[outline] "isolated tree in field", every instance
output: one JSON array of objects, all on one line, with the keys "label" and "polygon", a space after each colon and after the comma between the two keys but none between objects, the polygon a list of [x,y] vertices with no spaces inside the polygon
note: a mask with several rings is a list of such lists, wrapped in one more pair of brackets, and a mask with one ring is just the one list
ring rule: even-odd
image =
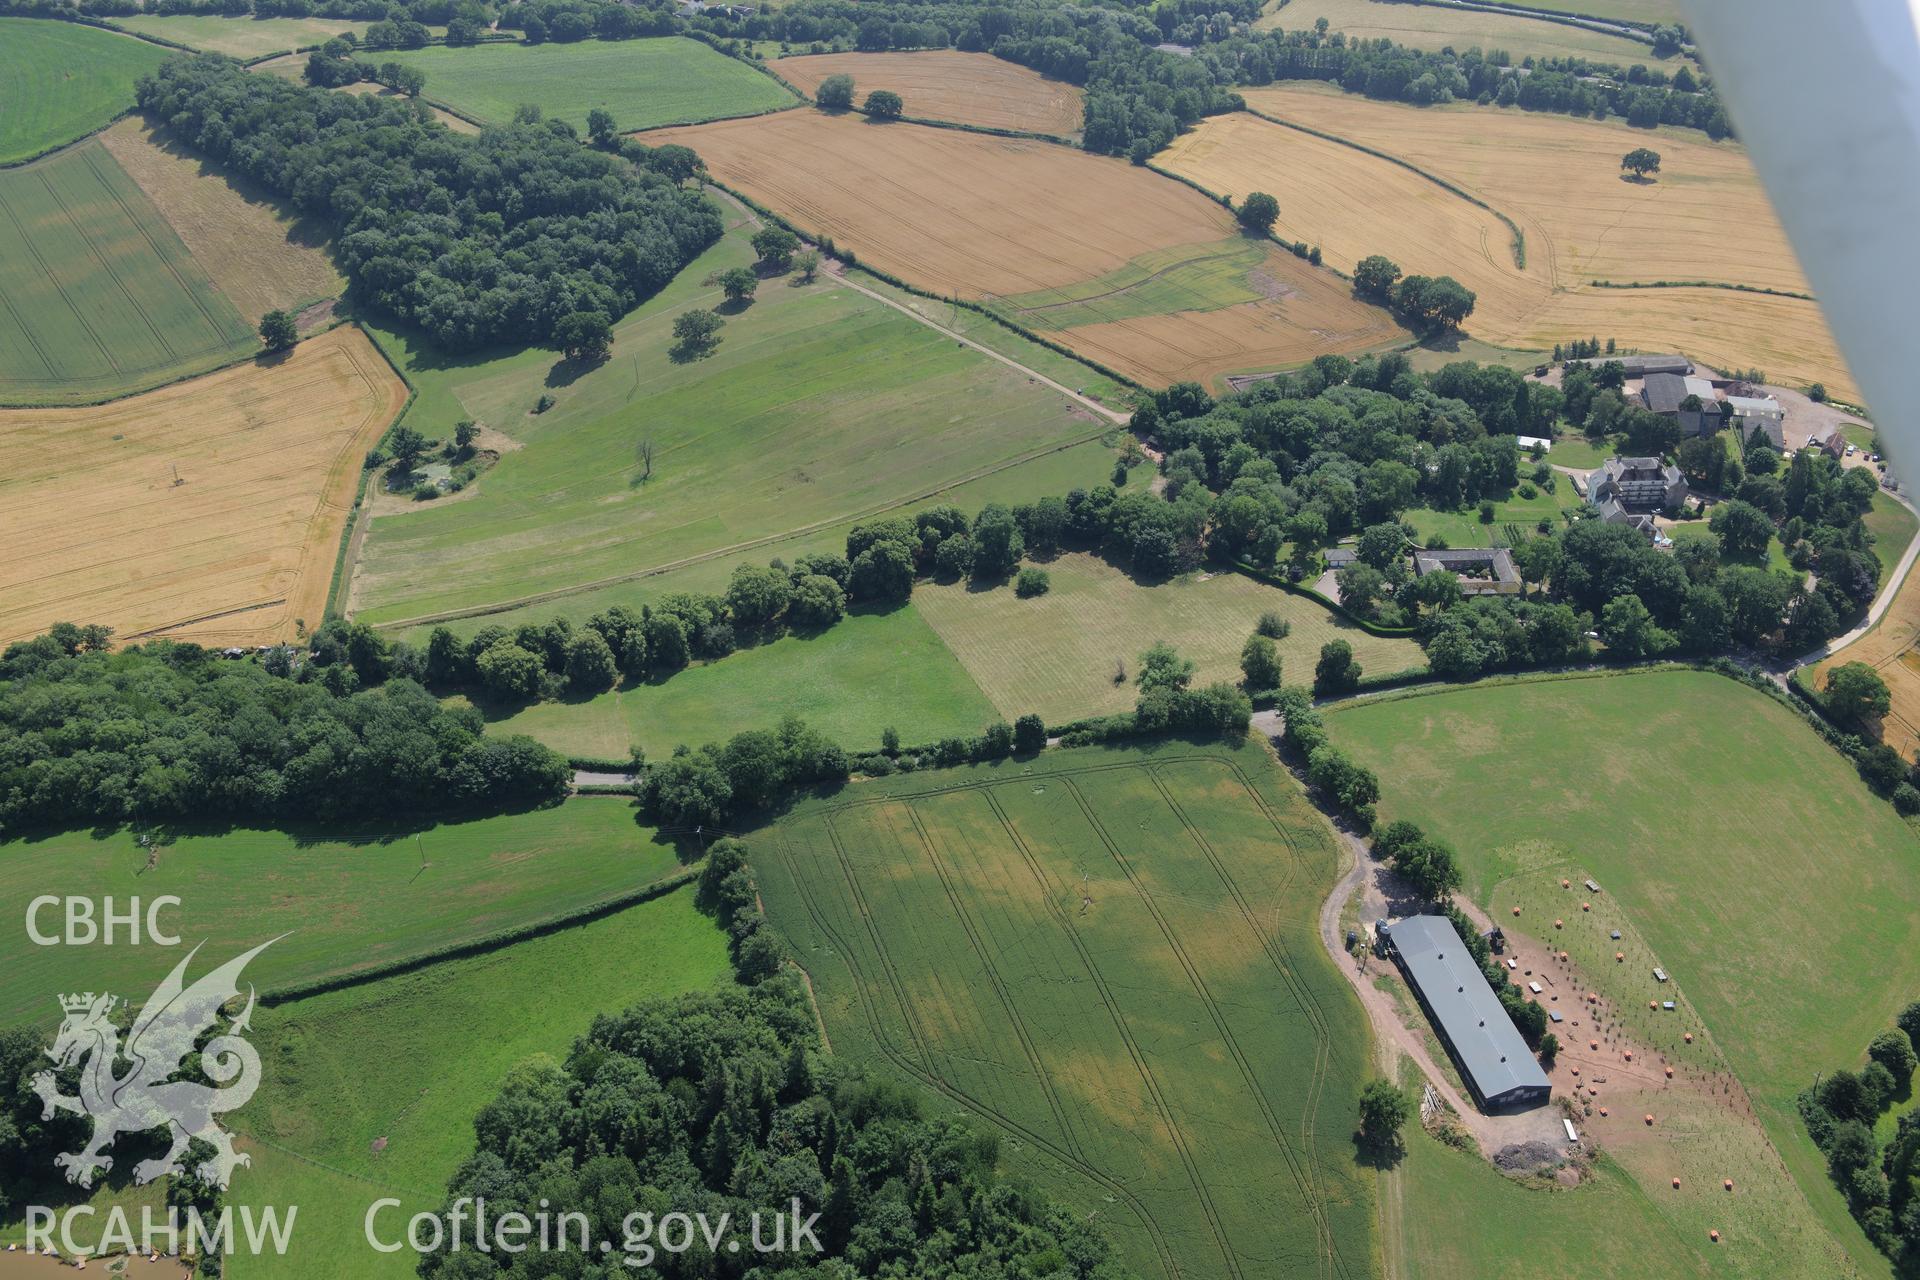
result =
[{"label": "isolated tree in field", "polygon": [[1282,662],[1272,639],[1256,631],[1243,646],[1240,662],[1246,689],[1251,693],[1279,688],[1282,678]]},{"label": "isolated tree in field", "polygon": [[1878,672],[1867,663],[1855,661],[1829,670],[1826,681],[1827,708],[1835,718],[1860,727],[1866,727],[1884,718],[1891,710],[1890,690]]},{"label": "isolated tree in field", "polygon": [[1472,314],[1477,296],[1451,277],[1406,276],[1393,289],[1391,307],[1405,321],[1417,328],[1445,329],[1459,327]]},{"label": "isolated tree in field", "polygon": [[810,283],[816,278],[822,257],[818,251],[809,249],[798,254],[794,261],[800,278],[803,283]]},{"label": "isolated tree in field", "polygon": [[589,111],[587,119],[589,139],[596,145],[611,148],[617,140],[618,130],[612,113],[602,108],[595,108]]},{"label": "isolated tree in field", "polygon": [[709,353],[717,344],[719,331],[725,321],[718,314],[708,309],[696,308],[682,313],[674,322],[672,330],[675,341],[673,352],[676,358],[686,359]]},{"label": "isolated tree in field", "polygon": [[759,279],[749,267],[735,267],[719,273],[718,281],[728,301],[734,303],[739,303],[753,299]]},{"label": "isolated tree in field", "polygon": [[1375,254],[1363,259],[1357,264],[1354,275],[1354,289],[1359,295],[1382,302],[1389,300],[1393,287],[1402,275],[1400,267],[1383,255]]},{"label": "isolated tree in field", "polygon": [[850,75],[838,74],[825,78],[816,92],[816,102],[820,107],[835,110],[846,110],[853,106],[855,94],[854,80]]},{"label": "isolated tree in field", "polygon": [[1135,678],[1136,687],[1144,694],[1160,689],[1177,690],[1186,688],[1195,672],[1195,664],[1180,657],[1174,647],[1164,642],[1158,642],[1140,655],[1140,668]]},{"label": "isolated tree in field", "polygon": [[1243,227],[1264,235],[1270,233],[1279,215],[1278,201],[1271,195],[1263,192],[1252,192],[1242,201],[1236,216]]},{"label": "isolated tree in field", "polygon": [[1642,147],[1626,153],[1621,162],[1622,171],[1630,171],[1638,178],[1644,178],[1651,173],[1656,173],[1660,170],[1662,161],[1660,154],[1648,148]]},{"label": "isolated tree in field", "polygon": [[292,347],[297,339],[297,326],[293,315],[287,311],[278,309],[265,312],[257,329],[268,351],[281,351]]},{"label": "isolated tree in field", "polygon": [[1392,1083],[1383,1079],[1374,1079],[1362,1088],[1359,1100],[1360,1125],[1359,1136],[1363,1145],[1376,1152],[1390,1152],[1399,1147],[1401,1130],[1411,1115],[1411,1104],[1406,1094]]},{"label": "isolated tree in field", "polygon": [[870,116],[883,119],[897,119],[903,114],[904,104],[901,96],[891,90],[873,90],[865,99],[864,110]]},{"label": "isolated tree in field", "polygon": [[751,242],[760,262],[772,271],[781,272],[788,270],[799,247],[799,239],[791,232],[776,226],[769,226],[755,233]]},{"label": "isolated tree in field", "polygon": [[456,456],[463,458],[472,455],[478,432],[478,426],[470,419],[462,419],[456,423],[453,434],[454,449]]},{"label": "isolated tree in field", "polygon": [[642,470],[641,480],[650,479],[652,473],[655,451],[655,441],[650,437],[644,437],[636,443],[636,460]]},{"label": "isolated tree in field", "polygon": [[425,448],[425,439],[420,432],[411,427],[403,426],[394,430],[390,448],[398,470],[404,473],[411,472]]},{"label": "isolated tree in field", "polygon": [[586,363],[602,360],[609,354],[612,340],[612,327],[610,318],[602,311],[582,311],[564,316],[555,324],[553,342],[568,360]]}]

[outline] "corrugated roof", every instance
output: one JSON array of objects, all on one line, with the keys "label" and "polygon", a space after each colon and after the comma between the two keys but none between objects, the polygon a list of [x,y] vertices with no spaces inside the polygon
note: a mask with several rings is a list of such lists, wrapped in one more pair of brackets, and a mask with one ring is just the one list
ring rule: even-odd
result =
[{"label": "corrugated roof", "polygon": [[1548,1080],[1450,921],[1440,916],[1413,916],[1392,925],[1388,933],[1395,949],[1481,1098],[1493,1104],[1517,1088],[1549,1089]]},{"label": "corrugated roof", "polygon": [[1657,372],[1646,375],[1643,385],[1643,398],[1648,410],[1659,413],[1677,413],[1688,392],[1683,377],[1673,373]]}]

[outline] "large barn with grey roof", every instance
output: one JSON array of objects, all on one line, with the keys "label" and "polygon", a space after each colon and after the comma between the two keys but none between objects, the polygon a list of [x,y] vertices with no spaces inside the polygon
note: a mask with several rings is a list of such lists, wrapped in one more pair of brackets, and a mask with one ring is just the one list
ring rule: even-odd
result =
[{"label": "large barn with grey roof", "polygon": [[1551,1085],[1452,923],[1442,916],[1414,916],[1389,925],[1386,933],[1394,956],[1477,1101],[1486,1110],[1508,1110],[1545,1103],[1550,1098]]}]

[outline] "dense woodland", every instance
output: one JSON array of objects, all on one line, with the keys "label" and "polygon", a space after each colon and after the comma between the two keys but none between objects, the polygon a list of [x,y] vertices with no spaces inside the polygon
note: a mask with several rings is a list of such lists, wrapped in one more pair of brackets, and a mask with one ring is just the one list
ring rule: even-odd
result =
[{"label": "dense woodland", "polygon": [[[519,1210],[533,1218],[548,1203],[587,1212],[589,1241],[623,1241],[627,1216],[637,1212],[731,1214],[743,1240],[738,1252],[710,1249],[697,1235],[690,1251],[653,1256],[648,1273],[674,1277],[786,1276],[796,1280],[939,1276],[970,1280],[1123,1280],[1127,1275],[1098,1231],[1040,1194],[998,1178],[998,1141],[955,1118],[924,1115],[916,1095],[897,1085],[851,1072],[820,1051],[811,1010],[795,979],[788,975],[748,988],[693,994],[600,1017],[562,1065],[542,1058],[520,1065],[475,1120],[477,1149],[451,1181],[450,1197],[485,1197],[490,1215]],[[470,1250],[425,1255],[421,1275],[466,1280],[495,1275],[599,1274],[600,1262],[537,1252],[483,1254]],[[802,1221],[817,1213],[818,1250],[760,1254],[746,1244],[749,1217],[786,1212],[797,1197]]]},{"label": "dense woodland", "polygon": [[465,137],[439,126],[416,104],[321,90],[247,72],[221,56],[171,59],[138,84],[138,104],[195,148],[240,170],[336,227],[335,252],[357,301],[421,328],[447,350],[467,350],[495,343],[547,339],[570,315],[620,316],[660,288],[723,233],[721,217],[704,195],[578,143],[571,128],[562,122],[526,123]]},{"label": "dense woodland", "polygon": [[479,812],[551,802],[564,796],[569,778],[565,759],[530,738],[486,736],[478,711],[448,709],[417,683],[403,678],[358,692],[350,663],[306,662],[295,675],[291,650],[277,650],[264,662],[233,662],[197,645],[158,641],[110,654],[105,629],[58,624],[48,635],[10,646],[0,658],[0,837],[45,824],[320,821],[348,817],[396,817],[447,810]]}]

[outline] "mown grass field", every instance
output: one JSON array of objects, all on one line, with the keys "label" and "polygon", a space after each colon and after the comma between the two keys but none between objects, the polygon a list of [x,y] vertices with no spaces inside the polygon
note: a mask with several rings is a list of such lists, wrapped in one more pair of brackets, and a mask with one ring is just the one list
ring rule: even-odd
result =
[{"label": "mown grass field", "polygon": [[[1232,572],[1144,587],[1097,557],[1074,553],[1044,565],[1052,584],[1047,595],[1022,600],[1008,587],[975,592],[965,583],[921,585],[913,602],[1003,716],[1010,719],[1032,711],[1053,723],[1132,708],[1138,695],[1131,681],[1141,652],[1164,639],[1198,665],[1197,682],[1240,680],[1239,652],[1264,611],[1272,610],[1291,623],[1290,636],[1277,642],[1288,683],[1308,683],[1322,644],[1336,638],[1348,640],[1364,670],[1380,675],[1424,664],[1423,654],[1414,640],[1373,637],[1314,602]],[[1128,679],[1115,683],[1116,664],[1124,665]]]},{"label": "mown grass field", "polygon": [[1148,751],[1051,753],[1037,760],[866,784],[804,807],[750,845],[769,915],[811,974],[837,1057],[894,1074],[1003,1131],[1007,1163],[1057,1193],[1077,1215],[1095,1214],[1140,1276],[1365,1275],[1373,1263],[1373,1177],[1357,1165],[1350,1137],[1370,1047],[1358,1006],[1319,945],[1314,918],[1336,866],[1331,833],[1261,749],[1169,745]]},{"label": "mown grass field", "polygon": [[1083,96],[1080,88],[991,55],[946,49],[909,52],[838,53],[783,58],[769,65],[775,73],[813,97],[826,77],[844,74],[854,78],[856,102],[878,88],[900,93],[908,116],[1061,136],[1077,135],[1081,127]]},{"label": "mown grass field", "polygon": [[[1052,144],[807,110],[659,133],[651,141],[677,141],[697,149],[718,178],[885,271],[935,294],[1001,305],[1067,289],[1074,304],[1057,317],[1020,312],[1022,322],[1137,381],[1152,385],[1297,365],[1327,352],[1353,353],[1397,342],[1405,335],[1382,311],[1354,300],[1343,281],[1270,244],[1246,242],[1229,212],[1197,192],[1134,165]],[[1206,273],[1184,268],[1185,278],[1164,274],[1175,264],[1243,253],[1231,291]]]},{"label": "mown grass field", "polygon": [[[1456,844],[1472,895],[1502,912],[1492,888],[1527,866],[1533,842],[1549,842],[1586,866],[1687,985],[1690,998],[1754,1103],[1756,1114],[1817,1215],[1857,1259],[1871,1260],[1792,1109],[1792,1097],[1824,1063],[1852,1063],[1920,983],[1920,914],[1920,838],[1861,783],[1849,765],[1783,707],[1720,676],[1668,671],[1593,679],[1496,684],[1344,707],[1327,716],[1332,738],[1382,777],[1382,817],[1411,819]],[[1832,983],[1843,974],[1849,998],[1834,1000]]]},{"label": "mown grass field", "polygon": [[0,164],[24,159],[91,133],[134,105],[133,82],[170,56],[167,48],[84,25],[61,21],[0,17]]},{"label": "mown grass field", "polygon": [[[1628,66],[1643,65],[1669,73],[1691,61],[1681,57],[1655,58],[1650,44],[1603,32],[1524,16],[1373,0],[1295,0],[1268,11],[1256,25],[1262,29],[1311,30],[1319,18],[1327,18],[1332,31],[1344,33],[1350,40],[1391,38],[1397,45],[1424,50],[1480,48],[1487,51],[1505,50],[1516,66],[1525,59],[1576,58]],[[1586,10],[1584,5],[1560,5],[1551,7]]]},{"label": "mown grass field", "polygon": [[140,188],[218,288],[245,319],[256,319],[271,309],[294,309],[343,294],[346,284],[327,251],[328,228],[316,219],[291,217],[283,203],[246,177],[217,165],[173,140],[166,131],[151,129],[143,119],[130,118],[102,132],[101,143]]},{"label": "mown grass field", "polygon": [[[1538,535],[1538,522],[1545,519],[1553,530],[1563,526],[1562,512],[1577,510],[1584,501],[1574,492],[1570,476],[1555,472],[1555,487],[1551,494],[1535,485],[1533,498],[1523,497],[1517,487],[1494,500],[1494,519],[1490,522],[1481,521],[1478,504],[1463,511],[1445,511],[1423,508],[1406,511],[1404,518],[1413,525],[1421,542],[1438,534],[1452,547],[1507,545],[1510,540],[1507,525],[1516,525],[1526,538]],[[1521,474],[1530,474],[1532,463],[1523,456]],[[1547,459],[1556,459],[1560,447],[1558,443]]]},{"label": "mown grass field", "polygon": [[[676,849],[636,823],[630,806],[615,799],[582,796],[555,808],[408,830],[180,832],[162,847],[152,870],[132,831],[75,831],[0,843],[0,892],[21,906],[40,894],[149,899],[170,893],[182,901],[161,918],[189,946],[207,941],[206,957],[224,957],[284,933],[249,969],[249,978],[266,991],[391,963],[614,898],[676,872]],[[53,992],[66,989],[111,989],[137,1003],[166,974],[155,950],[116,947],[14,947],[0,985],[0,1025],[57,1023]],[[59,907],[42,913],[42,931],[59,931]]]},{"label": "mown grass field", "polygon": [[0,477],[0,542],[9,552],[0,563],[0,642],[29,637],[62,620],[110,624],[122,640],[158,632],[207,644],[258,644],[293,638],[302,620],[316,628],[322,616],[342,532],[370,449],[402,408],[407,389],[357,328],[343,327],[306,341],[274,361],[253,361],[133,397],[90,408],[0,410],[0,443],[8,462]]},{"label": "mown grass field", "polygon": [[598,1014],[731,981],[724,937],[693,907],[691,887],[593,922],[481,955],[260,1011],[254,1038],[264,1064],[261,1090],[234,1118],[236,1132],[255,1163],[235,1176],[230,1203],[301,1206],[294,1247],[285,1258],[232,1259],[228,1273],[236,1277],[412,1276],[417,1258],[409,1251],[378,1255],[365,1243],[362,1222],[373,1200],[392,1195],[404,1203],[377,1219],[386,1240],[399,1239],[410,1214],[440,1208],[448,1179],[473,1150],[472,1120],[516,1066],[538,1054],[562,1060]]},{"label": "mown grass field", "polygon": [[[720,290],[703,282],[712,272],[751,260],[745,223],[618,326],[610,360],[582,375],[545,350],[448,362],[396,339],[385,342],[422,389],[407,420],[430,436],[446,437],[457,418],[470,416],[523,442],[466,495],[375,518],[352,585],[355,616],[385,624],[723,558],[759,561],[796,554],[795,534],[843,544],[845,523],[949,492],[972,478],[1009,473],[1058,449],[1099,438],[1111,424],[996,362],[825,276],[806,287],[781,278],[762,282],[757,302],[729,317],[712,356],[680,364],[669,356],[672,320],[686,308],[720,305]],[[1070,462],[1087,484],[1110,467],[1085,450]],[[652,477],[643,481],[635,449],[645,437],[657,443]],[[530,412],[543,393],[557,401],[545,415]]]},{"label": "mown grass field", "polygon": [[272,53],[314,47],[344,33],[364,34],[367,22],[313,17],[291,18],[226,17],[214,14],[188,14],[166,15],[135,14],[111,18],[113,25],[131,31],[183,44],[198,50],[223,53],[244,61]]},{"label": "mown grass field", "polygon": [[[1814,301],[1713,288],[1600,289],[1594,282],[1713,282],[1805,294],[1809,287],[1743,147],[1687,130],[1638,131],[1624,125],[1469,105],[1424,109],[1298,84],[1245,90],[1249,108],[1406,161],[1470,194],[1517,224],[1525,238],[1525,265],[1515,261],[1512,232],[1494,212],[1378,155],[1244,113],[1211,118],[1175,141],[1158,162],[1218,193],[1280,192],[1279,235],[1321,245],[1329,263],[1346,271],[1368,254],[1383,253],[1409,273],[1453,275],[1478,295],[1467,327],[1474,336],[1504,346],[1540,349],[1580,336],[1616,337],[1626,348],[1681,351],[1717,367],[1760,367],[1776,380],[1799,386],[1821,380],[1845,398],[1858,398],[1855,385]],[[1618,166],[1624,152],[1646,144],[1663,155],[1663,169],[1651,182],[1625,181]]]},{"label": "mown grass field", "polygon": [[[92,141],[42,161],[0,173],[0,260],[7,263],[7,290],[0,297],[0,404],[82,404],[128,393],[224,363],[259,347],[251,323],[222,295],[149,199],[100,143]],[[125,37],[107,36],[106,40],[137,44]]]},{"label": "mown grass field", "polygon": [[539,105],[546,117],[565,120],[584,132],[590,109],[608,109],[624,131],[758,113],[796,103],[794,96],[772,78],[697,41],[677,36],[651,39],[537,45],[498,43],[458,48],[439,46],[381,54],[420,69],[428,76],[423,96],[486,123],[508,123],[521,104]]},{"label": "mown grass field", "polygon": [[498,731],[524,732],[571,756],[621,758],[636,744],[656,759],[679,745],[720,741],[744,730],[769,728],[785,715],[796,714],[851,750],[873,750],[886,727],[895,726],[908,744],[927,743],[946,736],[974,736],[999,713],[912,604],[885,612],[857,612],[819,635],[789,636],[675,674],[664,681],[627,686],[586,700],[538,703],[509,711],[486,707]]}]

